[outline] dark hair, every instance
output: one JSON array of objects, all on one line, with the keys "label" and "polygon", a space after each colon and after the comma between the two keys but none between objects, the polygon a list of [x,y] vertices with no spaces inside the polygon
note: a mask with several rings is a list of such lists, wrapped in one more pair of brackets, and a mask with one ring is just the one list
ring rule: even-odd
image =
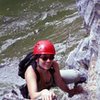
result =
[{"label": "dark hair", "polygon": [[36,54],[34,55],[33,53],[33,60],[39,59],[38,58],[42,55],[40,54]]}]

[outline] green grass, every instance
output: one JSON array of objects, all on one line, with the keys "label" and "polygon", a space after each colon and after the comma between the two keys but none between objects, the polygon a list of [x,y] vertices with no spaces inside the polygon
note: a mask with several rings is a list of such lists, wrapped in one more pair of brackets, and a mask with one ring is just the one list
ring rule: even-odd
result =
[{"label": "green grass", "polygon": [[[34,0],[26,1],[28,0],[23,1],[15,0],[17,1],[8,0],[10,1],[4,0],[6,1],[1,0],[0,2],[0,23],[2,26],[2,16],[6,15],[7,16],[15,16],[19,15],[20,17],[22,16],[21,13],[23,14],[23,10],[25,9],[26,11],[24,12],[33,12],[30,14],[34,14],[32,13],[36,12],[40,13],[44,11],[50,11],[48,10],[53,9],[53,5],[52,7],[49,5],[56,4],[63,4],[64,7],[63,7],[59,9],[58,10],[59,6],[58,7],[56,11],[57,11],[56,15],[50,16],[50,15],[44,20],[40,20],[36,19],[35,21],[36,21],[35,25],[34,23],[29,24],[30,29],[28,31],[25,27],[25,30],[19,30],[15,32],[12,31],[14,30],[9,31],[8,33],[1,37],[0,38],[0,45],[2,45],[4,40],[10,39],[14,39],[25,36],[26,35],[31,32],[34,32],[35,29],[39,29],[39,33],[37,36],[36,34],[28,37],[26,39],[22,39],[17,41],[12,45],[7,48],[7,49],[3,51],[0,57],[0,59],[2,59],[6,57],[11,58],[15,57],[19,57],[23,55],[32,50],[33,45],[39,40],[42,39],[49,39],[53,41],[55,43],[61,42],[67,39],[69,33],[70,34],[76,34],[76,33],[79,29],[80,25],[77,24],[81,24],[81,21],[79,20],[77,20],[72,23],[68,25],[62,26],[49,25],[45,26],[45,23],[48,22],[61,21],[65,19],[67,15],[71,15],[72,14],[76,11],[75,9],[71,10],[66,10],[66,5],[69,5],[75,2],[74,0],[47,0],[43,1],[39,0]],[[7,9],[7,8],[9,8],[8,12]],[[2,6],[1,5],[4,5],[4,7]],[[59,2],[61,3],[58,3]],[[55,8],[54,9],[55,11]],[[76,26],[78,27],[75,27]]]},{"label": "green grass", "polygon": [[[61,42],[67,39],[68,38],[68,34],[72,34],[73,37],[76,33],[77,35],[77,33],[80,28],[80,24],[82,23],[81,19],[76,19],[74,22],[68,25],[66,25],[62,27],[58,27],[58,28],[54,26],[50,26],[44,27],[43,23],[42,25],[41,23],[39,27],[38,25],[39,25],[38,23],[37,28],[42,29],[38,35],[34,35],[30,36],[25,39],[22,39],[18,41],[8,48],[3,52],[1,53],[5,55],[4,56],[6,55],[6,57],[10,57],[17,56],[15,57],[22,56],[24,54],[26,53],[24,52],[28,52],[28,50],[30,51],[34,44],[36,42],[41,39],[51,39],[54,43],[59,42]],[[11,38],[16,38],[20,36],[23,36],[27,33],[21,32],[23,33],[14,34],[14,37],[11,36],[13,35],[9,35],[7,38],[6,36],[0,38],[2,41],[6,40],[8,38],[8,39]],[[70,48],[69,52],[71,50]],[[34,32],[34,29],[33,30]]]},{"label": "green grass", "polygon": [[19,12],[27,7],[24,3],[26,3],[27,0],[0,0],[0,15],[1,15],[5,16],[3,15],[10,16],[14,16],[18,14]]},{"label": "green grass", "polygon": [[43,1],[39,0],[0,0],[0,15],[5,16],[17,16],[21,13],[25,11],[25,12],[29,11],[36,12],[43,12],[43,11],[51,9],[50,6],[52,3],[56,3],[55,4],[60,2],[60,3],[68,5],[72,3],[76,3],[75,2],[74,0],[47,0]]}]

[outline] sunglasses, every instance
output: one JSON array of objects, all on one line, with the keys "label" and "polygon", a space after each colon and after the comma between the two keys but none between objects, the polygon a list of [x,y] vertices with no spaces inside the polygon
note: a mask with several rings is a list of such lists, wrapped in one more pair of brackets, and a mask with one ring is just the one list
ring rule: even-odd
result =
[{"label": "sunglasses", "polygon": [[44,61],[47,61],[49,58],[49,60],[53,60],[54,59],[54,55],[46,56],[48,55],[44,55],[39,57]]}]

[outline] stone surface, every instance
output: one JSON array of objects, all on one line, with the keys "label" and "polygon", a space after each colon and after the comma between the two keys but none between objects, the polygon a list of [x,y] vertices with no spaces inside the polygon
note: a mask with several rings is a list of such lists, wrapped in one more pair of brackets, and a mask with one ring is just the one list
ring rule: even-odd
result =
[{"label": "stone surface", "polygon": [[[69,55],[68,59],[66,61],[66,65],[70,68],[74,68],[81,71],[83,73],[87,75],[88,77],[87,83],[84,87],[88,93],[87,97],[88,99],[89,100],[99,100],[100,96],[100,80],[99,82],[100,78],[100,0],[76,0],[77,7],[80,15],[83,19],[84,23],[84,27],[87,31],[88,34],[89,32],[89,36],[81,41],[75,50],[72,51]],[[75,98],[74,100],[76,100]],[[86,100],[85,98],[84,100]]]}]

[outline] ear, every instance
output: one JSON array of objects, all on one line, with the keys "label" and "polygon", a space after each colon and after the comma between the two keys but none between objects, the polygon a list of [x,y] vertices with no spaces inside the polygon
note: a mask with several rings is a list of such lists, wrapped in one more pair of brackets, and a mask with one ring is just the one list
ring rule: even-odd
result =
[{"label": "ear", "polygon": [[37,64],[39,62],[39,58],[37,58],[36,60]]}]

